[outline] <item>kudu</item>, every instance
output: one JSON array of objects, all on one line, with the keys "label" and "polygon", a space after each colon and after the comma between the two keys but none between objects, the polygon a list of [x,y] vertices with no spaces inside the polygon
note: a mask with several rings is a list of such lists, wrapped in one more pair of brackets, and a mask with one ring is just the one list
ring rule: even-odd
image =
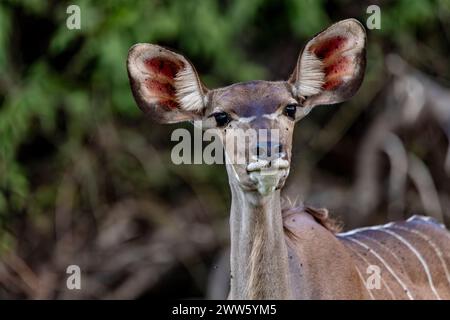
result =
[{"label": "kudu", "polygon": [[[201,82],[192,64],[183,56],[156,45],[148,44],[137,44],[130,49],[127,64],[132,91],[138,105],[148,116],[161,123],[170,123],[200,120],[209,128],[214,126],[222,140],[226,131],[237,129],[267,129],[279,132],[277,141],[254,139],[248,142],[248,149],[237,151],[247,153],[245,163],[226,163],[232,197],[230,218],[231,238],[231,299],[450,299],[450,277],[448,267],[450,260],[450,236],[445,227],[426,217],[414,216],[407,221],[356,230],[343,234],[335,234],[330,227],[326,211],[301,206],[282,210],[280,202],[280,191],[289,172],[294,125],[314,106],[338,103],[348,99],[358,90],[364,76],[366,35],[364,27],[355,19],[348,19],[333,25],[310,40],[299,56],[297,64],[288,81],[255,81],[234,84],[220,89],[208,90]],[[232,152],[224,139],[225,156]],[[378,276],[378,282],[369,283],[373,275]],[[374,270],[380,273],[368,274]]]}]

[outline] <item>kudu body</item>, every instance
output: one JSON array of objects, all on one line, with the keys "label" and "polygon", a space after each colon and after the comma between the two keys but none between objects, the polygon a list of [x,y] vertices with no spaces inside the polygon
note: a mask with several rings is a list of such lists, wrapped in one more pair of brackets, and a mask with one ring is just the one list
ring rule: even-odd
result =
[{"label": "kudu body", "polygon": [[[156,45],[138,44],[130,49],[127,64],[133,94],[140,108],[153,119],[162,123],[199,120],[207,128],[213,128],[221,139],[227,157],[236,152],[244,155],[244,163],[226,162],[232,196],[230,219],[231,237],[231,299],[433,299],[450,298],[450,278],[448,268],[450,260],[450,235],[440,224],[418,216],[404,222],[358,230],[345,234],[336,234],[327,227],[326,211],[300,207],[281,210],[280,191],[289,173],[293,126],[316,105],[339,103],[348,99],[358,90],[364,76],[366,35],[361,23],[351,19],[336,23],[313,38],[305,47],[289,80],[276,82],[258,81],[237,84],[209,91],[201,82],[192,64],[183,56]],[[226,133],[237,129],[277,131],[276,139],[250,139],[245,147],[236,151],[233,144],[226,140]],[[370,286],[368,270],[379,270],[379,285]]]}]

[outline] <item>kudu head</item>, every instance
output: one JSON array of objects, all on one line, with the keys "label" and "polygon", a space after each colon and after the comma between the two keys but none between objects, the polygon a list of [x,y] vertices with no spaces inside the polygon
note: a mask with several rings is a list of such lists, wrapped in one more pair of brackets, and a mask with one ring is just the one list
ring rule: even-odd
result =
[{"label": "kudu head", "polygon": [[[231,182],[237,185],[245,191],[252,192],[263,196],[283,186],[289,172],[293,130],[296,122],[303,118],[314,106],[338,103],[350,98],[357,90],[362,82],[365,66],[365,51],[366,35],[363,26],[353,18],[335,24],[317,35],[308,42],[299,56],[295,69],[287,81],[270,82],[266,81],[254,81],[234,84],[227,87],[211,90],[207,89],[202,83],[192,64],[183,56],[159,46],[151,44],[137,44],[130,49],[127,62],[128,72],[134,97],[141,109],[152,118],[161,123],[172,123],[184,121],[197,121],[206,129],[214,128],[222,140],[227,158],[240,159],[238,155],[243,155],[244,161],[230,161],[227,166]],[[246,139],[244,145],[235,143],[235,139],[228,139],[229,135],[242,138],[244,131]]]}]

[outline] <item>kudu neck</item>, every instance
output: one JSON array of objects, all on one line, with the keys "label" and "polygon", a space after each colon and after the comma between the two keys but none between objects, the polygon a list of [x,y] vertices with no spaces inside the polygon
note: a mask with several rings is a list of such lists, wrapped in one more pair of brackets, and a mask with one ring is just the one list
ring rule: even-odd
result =
[{"label": "kudu neck", "polygon": [[231,241],[231,299],[286,299],[291,297],[288,278],[288,255],[284,235],[280,201],[280,190],[276,190],[265,197],[254,191],[244,191],[230,174],[230,183],[232,198],[230,217]]}]

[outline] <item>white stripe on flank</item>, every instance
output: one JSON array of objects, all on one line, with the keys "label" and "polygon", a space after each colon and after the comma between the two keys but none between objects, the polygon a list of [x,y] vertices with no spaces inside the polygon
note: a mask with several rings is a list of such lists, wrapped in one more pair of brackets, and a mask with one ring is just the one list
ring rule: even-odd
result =
[{"label": "white stripe on flank", "polygon": [[389,265],[380,255],[365,244],[356,239],[355,239],[351,237],[347,237],[349,240],[354,242],[358,244],[367,250],[369,250],[377,259],[381,261],[386,268],[394,277],[399,283],[405,292],[406,292],[409,299],[412,300],[414,299],[406,286],[401,279],[397,276]]},{"label": "white stripe on flank", "polygon": [[436,290],[434,286],[432,278],[428,267],[425,261],[418,251],[405,239],[391,230],[379,230],[381,231],[390,234],[403,243],[415,254],[421,263],[424,269],[428,279],[431,288],[437,299],[441,300],[441,299]]},{"label": "white stripe on flank", "polygon": [[378,230],[386,227],[384,226],[386,225],[382,225],[378,226],[364,227],[355,229],[342,233],[338,233],[337,236],[341,236],[345,237],[350,236],[363,231],[369,231]]},{"label": "white stripe on flank", "polygon": [[409,222],[415,220],[419,220],[431,223],[436,224],[442,228],[446,230],[447,230],[446,226],[442,223],[441,223],[436,219],[432,217],[420,215],[414,215],[412,216],[405,221]]},{"label": "white stripe on flank", "polygon": [[396,228],[415,234],[425,240],[433,249],[437,255],[442,265],[443,266],[447,281],[450,285],[450,276],[448,268],[446,263],[443,257],[443,253],[442,252],[439,248],[428,236],[417,230],[413,229],[409,229],[405,227],[401,226],[396,226],[393,228]]},{"label": "white stripe on flank", "polygon": [[344,237],[352,235],[358,233],[362,231],[377,230],[384,228],[390,227],[396,223],[391,222],[383,225],[363,227],[347,231],[348,232],[338,233],[337,236],[344,236]]},{"label": "white stripe on flank", "polygon": [[361,227],[363,228],[359,228],[351,230],[346,232],[340,233],[337,234],[337,236],[347,237],[360,232],[363,231],[372,230],[376,227]]},{"label": "white stripe on flank", "polygon": [[400,258],[396,255],[394,251],[386,245],[385,245],[376,239],[375,237],[364,234],[359,234],[359,236],[370,240],[371,241],[372,241],[378,245],[383,248],[393,256],[397,262],[401,265],[403,264]]},{"label": "white stripe on flank", "polygon": [[357,267],[356,266],[355,264],[355,268],[362,282],[366,288],[367,292],[368,292],[371,299],[371,300],[375,300],[375,299],[371,291],[371,290],[368,289],[364,279],[361,273]]},{"label": "white stripe on flank", "polygon": [[[351,247],[347,247],[353,252],[369,266],[372,265],[365,257]],[[395,300],[395,296],[390,288],[384,280],[383,276],[382,278],[381,276],[381,280],[383,284],[386,288],[388,292],[391,296],[393,300]],[[363,279],[363,282],[370,295],[372,296],[371,291],[369,288],[368,289],[366,283]],[[359,272],[358,268],[357,271]],[[361,275],[360,275],[361,277],[363,276]]]}]

